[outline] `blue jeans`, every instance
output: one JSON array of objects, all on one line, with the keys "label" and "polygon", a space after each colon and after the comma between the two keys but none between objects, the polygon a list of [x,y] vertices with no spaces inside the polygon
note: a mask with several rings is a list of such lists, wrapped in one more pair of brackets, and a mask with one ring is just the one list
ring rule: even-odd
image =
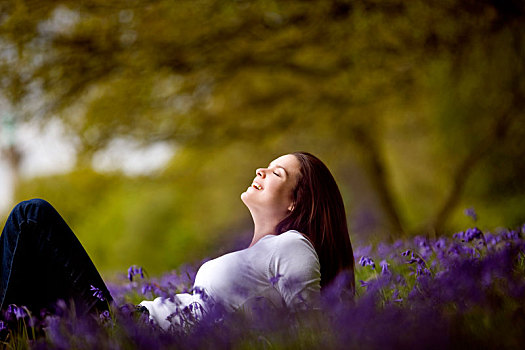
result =
[{"label": "blue jeans", "polygon": [[[51,312],[57,312],[56,306],[57,300],[62,300],[75,309],[79,315],[108,309],[108,304],[113,300],[105,284],[90,258],[73,232],[54,208],[46,201],[37,198],[18,203],[12,211],[7,220],[0,239],[0,309],[4,310],[9,304],[24,305],[37,315],[44,308]],[[102,292],[103,299],[97,298],[91,289],[92,285]]]}]

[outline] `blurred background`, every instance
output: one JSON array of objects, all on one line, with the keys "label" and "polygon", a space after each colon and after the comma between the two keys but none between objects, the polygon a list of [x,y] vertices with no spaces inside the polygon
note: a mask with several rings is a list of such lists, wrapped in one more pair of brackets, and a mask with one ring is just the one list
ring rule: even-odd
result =
[{"label": "blurred background", "polygon": [[0,211],[4,220],[15,202],[37,196],[50,201],[69,223],[106,279],[136,263],[154,274],[227,251],[235,241],[250,242],[251,217],[239,198],[260,168],[281,154],[302,150],[316,154],[331,168],[344,198],[354,246],[416,235],[448,235],[476,224],[479,228],[512,227],[525,222],[525,78],[525,6],[522,1],[334,0],[285,1],[257,0],[222,1],[218,0],[9,0],[0,2]]}]

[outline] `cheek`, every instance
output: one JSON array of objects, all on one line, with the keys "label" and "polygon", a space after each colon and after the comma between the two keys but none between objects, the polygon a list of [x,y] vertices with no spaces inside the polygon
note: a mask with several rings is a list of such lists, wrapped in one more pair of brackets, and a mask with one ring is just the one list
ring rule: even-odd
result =
[{"label": "cheek", "polygon": [[286,189],[281,186],[279,185],[281,184],[268,184],[263,195],[264,199],[265,197],[267,201],[274,203],[272,204],[282,202],[287,197],[287,193]]},{"label": "cheek", "polygon": [[293,199],[293,189],[292,189],[288,186],[281,186],[278,190],[276,197],[278,197],[276,199],[284,205],[288,206],[289,204]]}]

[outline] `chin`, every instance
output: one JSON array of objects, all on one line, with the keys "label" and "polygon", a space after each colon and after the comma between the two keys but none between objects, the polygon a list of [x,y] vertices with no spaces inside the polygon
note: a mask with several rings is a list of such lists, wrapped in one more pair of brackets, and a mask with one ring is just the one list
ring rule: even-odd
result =
[{"label": "chin", "polygon": [[244,204],[247,205],[246,200],[248,196],[248,194],[246,190],[245,192],[241,193],[240,197]]},{"label": "chin", "polygon": [[240,197],[245,206],[250,210],[252,209],[254,205],[253,200],[254,200],[248,190],[247,192],[243,192]]}]

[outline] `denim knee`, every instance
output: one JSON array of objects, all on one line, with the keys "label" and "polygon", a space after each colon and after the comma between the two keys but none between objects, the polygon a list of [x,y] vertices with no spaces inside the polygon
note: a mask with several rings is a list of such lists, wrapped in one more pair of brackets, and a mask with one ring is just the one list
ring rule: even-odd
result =
[{"label": "denim knee", "polygon": [[18,208],[24,209],[27,207],[31,207],[31,208],[35,207],[39,208],[41,207],[45,208],[48,207],[52,207],[50,203],[43,199],[38,198],[34,198],[32,199],[23,201],[18,203],[15,207],[15,209]]},{"label": "denim knee", "polygon": [[52,205],[46,201],[42,199],[38,198],[34,198],[29,200],[23,201],[17,204],[12,210],[11,214],[15,216],[18,223],[24,222],[39,221],[38,219],[46,219],[51,213],[55,211]]}]

